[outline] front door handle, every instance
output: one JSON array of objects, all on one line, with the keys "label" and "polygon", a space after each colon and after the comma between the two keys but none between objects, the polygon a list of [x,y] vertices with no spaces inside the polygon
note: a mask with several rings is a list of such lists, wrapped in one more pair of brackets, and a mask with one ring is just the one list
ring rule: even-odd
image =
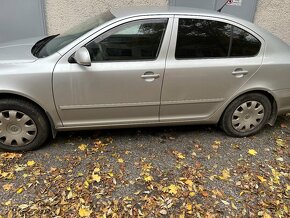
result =
[{"label": "front door handle", "polygon": [[145,79],[145,81],[150,82],[151,82],[160,77],[160,74],[155,74],[152,72],[147,72],[140,77],[143,79]]},{"label": "front door handle", "polygon": [[241,78],[249,73],[250,72],[241,68],[238,68],[236,69],[232,72],[232,75],[236,76],[237,78]]}]

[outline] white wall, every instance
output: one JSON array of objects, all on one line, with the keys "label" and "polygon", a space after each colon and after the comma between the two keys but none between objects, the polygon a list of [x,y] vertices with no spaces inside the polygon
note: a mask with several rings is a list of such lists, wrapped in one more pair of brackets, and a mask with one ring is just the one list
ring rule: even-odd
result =
[{"label": "white wall", "polygon": [[272,33],[285,41],[290,45],[290,0],[258,0],[257,13],[256,11],[255,22],[256,24],[271,32]]},{"label": "white wall", "polygon": [[[46,0],[46,10],[48,33],[53,34],[62,32],[86,19],[110,8],[115,8],[136,5],[154,5],[158,6],[167,4],[167,0]],[[255,18],[255,23],[260,26],[276,35],[285,41],[290,45],[290,0],[258,0],[257,12]],[[243,0],[247,2],[252,0]]]},{"label": "white wall", "polygon": [[158,6],[167,4],[166,0],[46,0],[46,14],[48,33],[50,34],[54,34],[62,32],[75,25],[85,20],[90,17],[107,10],[111,8],[127,7],[133,5],[137,6],[144,5],[149,5],[153,6],[154,5]]}]

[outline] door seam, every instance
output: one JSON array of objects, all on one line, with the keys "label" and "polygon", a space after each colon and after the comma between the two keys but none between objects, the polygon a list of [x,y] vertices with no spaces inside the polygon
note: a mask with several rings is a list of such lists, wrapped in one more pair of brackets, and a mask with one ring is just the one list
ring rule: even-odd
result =
[{"label": "door seam", "polygon": [[161,120],[161,105],[162,99],[163,87],[166,71],[168,57],[169,51],[171,44],[173,32],[175,21],[175,16],[176,18],[175,14],[172,18],[172,20],[171,31],[168,45],[165,59],[165,65],[163,75],[161,87],[160,96],[160,100],[158,116],[158,122],[162,121]]}]

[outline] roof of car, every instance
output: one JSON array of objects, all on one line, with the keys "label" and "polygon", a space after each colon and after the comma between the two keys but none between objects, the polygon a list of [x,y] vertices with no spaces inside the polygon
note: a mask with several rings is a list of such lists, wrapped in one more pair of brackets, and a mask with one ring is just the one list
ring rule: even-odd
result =
[{"label": "roof of car", "polygon": [[213,10],[208,10],[196,8],[186,7],[180,7],[166,6],[160,7],[154,6],[156,7],[135,7],[119,8],[111,9],[111,13],[118,18],[142,15],[146,15],[150,14],[154,15],[161,14],[167,15],[165,14],[170,14],[179,15],[177,14],[184,15],[194,15],[211,16],[225,18],[238,19],[236,17],[218,12]]},{"label": "roof of car", "polygon": [[111,9],[111,13],[118,19],[122,19],[122,18],[146,15],[186,15],[205,16],[219,18],[229,20],[240,24],[250,29],[260,35],[263,39],[267,41],[271,41],[278,49],[278,46],[280,50],[286,47],[287,52],[290,46],[288,45],[267,31],[257,26],[253,23],[248,21],[228,14],[222,13],[212,10],[208,10],[196,8],[186,7],[163,6],[161,7],[157,6],[151,7],[146,6],[144,7],[133,7],[121,8]]},{"label": "roof of car", "polygon": [[236,22],[249,28],[255,31],[259,34],[265,31],[254,24],[253,23],[243,19],[236,17],[235,16],[212,10],[199,9],[199,8],[184,7],[164,6],[160,7],[156,6],[152,7],[148,6],[142,7],[143,6],[139,7],[133,7],[121,8],[111,9],[111,13],[117,18],[132,17],[136,16],[149,15],[188,15],[203,16],[219,18],[225,19]]}]

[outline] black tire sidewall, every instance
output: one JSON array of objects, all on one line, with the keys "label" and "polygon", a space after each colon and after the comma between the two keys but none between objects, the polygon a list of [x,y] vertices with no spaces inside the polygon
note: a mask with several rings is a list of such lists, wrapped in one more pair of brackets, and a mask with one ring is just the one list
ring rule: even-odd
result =
[{"label": "black tire sidewall", "polygon": [[43,144],[46,140],[48,138],[49,132],[48,122],[44,113],[40,108],[33,104],[29,102],[25,101],[21,99],[1,99],[0,102],[0,112],[7,110],[15,110],[23,113],[29,116],[34,122],[37,128],[37,134],[33,141],[30,143],[26,145],[22,146],[9,146],[5,145],[0,142],[0,148],[7,151],[26,151],[33,150],[37,148]]},{"label": "black tire sidewall", "polygon": [[[235,137],[244,137],[253,135],[260,131],[265,125],[269,119],[271,114],[271,103],[270,101],[265,95],[257,93],[250,93],[252,94],[247,94],[240,97],[235,100],[228,106],[223,115],[221,125],[222,129],[224,130],[226,134]],[[250,131],[246,132],[240,132],[234,129],[232,125],[232,117],[234,112],[239,106],[248,101],[256,101],[263,105],[264,109],[264,117],[262,121],[257,127]]]}]

